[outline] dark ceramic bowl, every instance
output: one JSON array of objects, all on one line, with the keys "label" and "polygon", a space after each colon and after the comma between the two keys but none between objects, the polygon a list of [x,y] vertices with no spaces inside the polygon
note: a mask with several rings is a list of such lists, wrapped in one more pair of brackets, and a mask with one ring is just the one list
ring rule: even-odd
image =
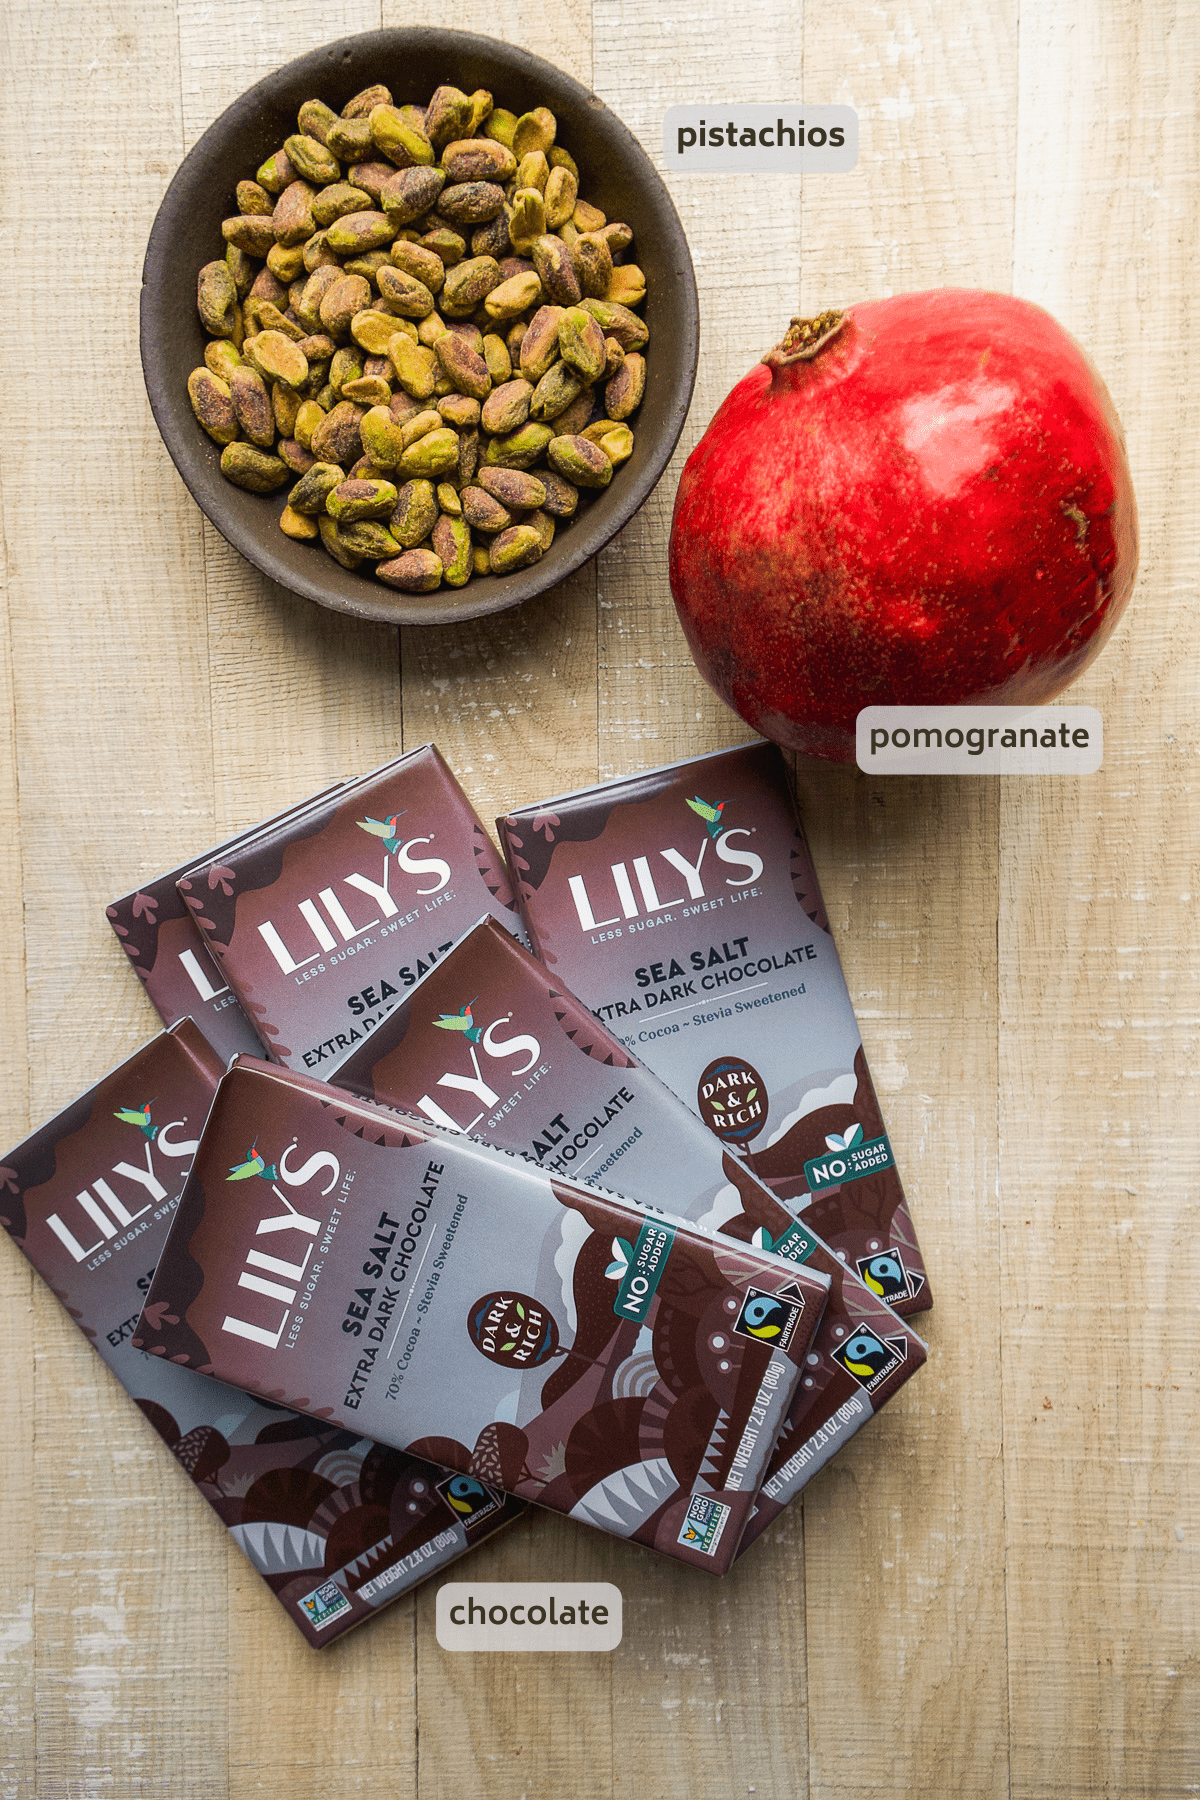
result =
[{"label": "dark ceramic bowl", "polygon": [[[151,407],[167,448],[192,495],[220,533],[270,579],[324,606],[363,618],[399,624],[460,621],[502,610],[556,585],[600,550],[642,505],[667,466],[689,408],[698,355],[698,309],[693,270],[684,234],[668,192],[637,140],[597,97],[553,66],[514,46],[466,33],[414,27],[347,37],[290,63],[249,90],[212,125],[181,166],[164,197],[147,245],[141,297],[141,356]],[[186,384],[190,372],[202,363],[206,339],[195,308],[196,278],[199,268],[222,253],[221,221],[236,211],[234,188],[295,131],[298,107],[315,96],[339,110],[356,92],[379,80],[391,87],[396,103],[425,102],[439,83],[490,90],[498,104],[518,113],[544,103],[558,119],[558,138],[579,163],[581,195],[633,229],[635,258],[647,277],[647,297],[640,311],[650,329],[645,399],[634,419],[635,451],[535,565],[503,577],[473,578],[465,587],[421,595],[398,594],[367,574],[343,570],[318,545],[288,539],[277,524],[287,493],[258,497],[229,484],[219,472],[219,449],[201,430],[191,410]]]}]

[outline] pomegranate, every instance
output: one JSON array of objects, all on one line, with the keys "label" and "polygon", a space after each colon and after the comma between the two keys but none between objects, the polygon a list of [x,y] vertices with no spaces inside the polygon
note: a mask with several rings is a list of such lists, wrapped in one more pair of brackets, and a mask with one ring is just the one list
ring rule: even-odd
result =
[{"label": "pomegranate", "polygon": [[670,585],[689,644],[704,678],[750,725],[786,747],[835,760],[854,761],[856,713],[874,704],[1038,704],[1052,699],[1099,654],[1128,600],[1138,563],[1136,507],[1120,423],[1103,382],[1082,349],[1042,308],[995,292],[946,289],[863,303],[793,324],[781,343],[733,389],[685,465],[675,505],[670,548]]}]

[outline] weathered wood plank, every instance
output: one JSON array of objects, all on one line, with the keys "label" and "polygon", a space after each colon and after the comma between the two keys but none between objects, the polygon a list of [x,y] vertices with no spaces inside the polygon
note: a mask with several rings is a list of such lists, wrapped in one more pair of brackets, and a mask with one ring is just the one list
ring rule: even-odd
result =
[{"label": "weathered wood plank", "polygon": [[1137,590],[1111,645],[1068,697],[1098,707],[1105,722],[1105,767],[1086,780],[1006,782],[1002,808],[1000,1176],[1004,1233],[1004,1379],[1013,1797],[1060,1794],[1167,1800],[1193,1790],[1200,1754],[1196,1706],[1197,1391],[1194,1334],[1184,1327],[1196,1251],[1188,1224],[1197,1162],[1196,783],[1200,689],[1190,645],[1199,548],[1191,501],[1200,467],[1192,278],[1200,203],[1195,90],[1200,34],[1196,17],[1168,6],[1024,6],[1014,287],[1048,307],[1090,349],[1125,423],[1141,516],[1142,561]]}]

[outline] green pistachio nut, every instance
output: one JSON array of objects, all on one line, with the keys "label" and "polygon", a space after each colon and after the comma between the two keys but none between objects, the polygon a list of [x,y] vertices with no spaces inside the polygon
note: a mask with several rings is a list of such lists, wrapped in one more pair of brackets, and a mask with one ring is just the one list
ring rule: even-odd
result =
[{"label": "green pistachio nut", "polygon": [[443,575],[443,565],[440,557],[432,549],[414,548],[402,551],[400,555],[378,565],[375,572],[386,584],[403,592],[418,593],[432,592],[440,586]]},{"label": "green pistachio nut", "polygon": [[188,394],[195,416],[207,434],[219,445],[230,445],[239,436],[239,427],[228,382],[209,368],[204,367],[193,370],[188,379]]},{"label": "green pistachio nut", "polygon": [[521,338],[519,349],[519,360],[521,375],[535,385],[548,371],[559,355],[558,326],[565,310],[555,305],[545,305],[538,310]]},{"label": "green pistachio nut", "polygon": [[452,141],[446,145],[442,153],[441,163],[449,182],[456,183],[483,181],[502,184],[508,181],[517,169],[517,161],[510,148],[496,140],[485,137]]},{"label": "green pistachio nut", "polygon": [[288,503],[297,513],[314,516],[324,511],[327,498],[345,478],[342,468],[338,465],[322,461],[315,461],[303,475],[289,494]]},{"label": "green pistachio nut", "polygon": [[443,513],[433,528],[431,543],[442,564],[443,578],[448,586],[460,587],[466,584],[472,574],[472,541],[470,529],[464,519]]},{"label": "green pistachio nut", "polygon": [[202,324],[211,337],[225,339],[232,338],[238,297],[234,276],[227,262],[222,260],[208,263],[199,272],[197,283],[197,307]]},{"label": "green pistachio nut", "polygon": [[229,382],[229,390],[238,424],[243,435],[258,447],[268,449],[273,447],[276,434],[275,420],[269,392],[261,377],[254,369],[244,366],[232,372]]},{"label": "green pistachio nut", "polygon": [[562,476],[547,468],[541,471],[539,477],[544,486],[546,496],[541,509],[553,518],[568,518],[574,515],[578,505],[578,489]]},{"label": "green pistachio nut", "polygon": [[553,436],[552,427],[538,423],[528,422],[515,432],[503,437],[495,437],[488,441],[484,459],[488,468],[502,467],[529,470],[541,458]]},{"label": "green pistachio nut", "polygon": [[509,509],[516,512],[532,510],[543,506],[546,498],[546,490],[541,471],[536,475],[513,467],[493,467],[480,470],[479,486],[493,498]]},{"label": "green pistachio nut", "polygon": [[466,318],[503,279],[497,261],[489,256],[479,256],[456,264],[447,274],[440,301],[441,310],[447,318]]},{"label": "green pistachio nut", "polygon": [[520,116],[515,126],[512,147],[518,158],[533,150],[539,150],[548,154],[555,141],[557,127],[555,117],[546,107],[539,107]]},{"label": "green pistachio nut", "polygon": [[583,385],[587,385],[595,381],[604,373],[607,357],[604,334],[597,320],[581,307],[570,307],[559,321],[558,334],[559,348],[563,361],[576,371]]},{"label": "green pistachio nut", "polygon": [[262,163],[256,172],[256,179],[260,186],[270,194],[275,195],[282,193],[288,184],[296,178],[296,171],[290,161],[285,150],[281,149],[275,152]]},{"label": "green pistachio nut", "polygon": [[397,501],[389,523],[392,534],[403,548],[410,549],[422,543],[429,535],[440,514],[433,483],[429,479],[418,478],[407,481],[398,491]]},{"label": "green pistachio nut", "polygon": [[525,567],[539,560],[543,552],[543,542],[541,534],[536,527],[527,523],[511,527],[497,535],[491,542],[489,553],[492,573],[503,575]]},{"label": "green pistachio nut", "polygon": [[502,323],[524,314],[539,303],[543,296],[542,281],[535,270],[519,273],[503,281],[486,296],[483,308],[490,319]]},{"label": "green pistachio nut", "polygon": [[286,483],[289,477],[287,466],[279,457],[251,444],[236,441],[227,444],[222,452],[220,463],[222,474],[235,485],[250,492],[263,494],[275,492]]},{"label": "green pistachio nut", "polygon": [[369,118],[371,136],[376,147],[389,160],[401,168],[434,164],[434,149],[425,133],[405,116],[403,110],[389,104],[381,104],[372,109]]},{"label": "green pistachio nut", "polygon": [[454,469],[458,461],[458,435],[453,429],[443,427],[425,434],[403,452],[399,466],[401,473],[408,477],[419,477],[432,481]]},{"label": "green pistachio nut", "polygon": [[507,381],[492,391],[483,404],[481,422],[484,430],[491,435],[506,435],[516,430],[525,423],[530,413],[530,406],[534,390],[530,383],[522,377]]},{"label": "green pistachio nut", "polygon": [[336,401],[313,433],[310,446],[313,455],[320,461],[340,464],[343,470],[351,465],[362,453],[361,430],[362,409],[349,400]]},{"label": "green pistachio nut", "polygon": [[547,457],[552,469],[579,487],[598,488],[607,486],[612,477],[613,465],[600,447],[581,436],[561,436],[553,439],[547,447]]},{"label": "green pistachio nut", "polygon": [[305,180],[319,187],[335,182],[341,178],[341,169],[337,160],[318,139],[306,133],[297,133],[285,140],[284,149],[297,174]]},{"label": "green pistachio nut", "polygon": [[363,558],[351,551],[342,541],[340,530],[335,521],[325,516],[320,516],[317,520],[321,544],[331,557],[343,567],[351,571],[357,569]]}]

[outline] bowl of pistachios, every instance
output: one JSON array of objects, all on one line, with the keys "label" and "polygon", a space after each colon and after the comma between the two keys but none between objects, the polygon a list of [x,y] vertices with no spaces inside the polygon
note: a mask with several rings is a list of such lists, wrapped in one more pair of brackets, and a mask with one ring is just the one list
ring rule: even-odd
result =
[{"label": "bowl of pistachios", "polygon": [[141,356],[152,411],[169,453],[198,505],[225,539],[268,578],[321,605],[366,619],[399,624],[456,622],[500,611],[553,588],[591,559],[635,514],[664,472],[683,428],[694,384],[699,336],[696,286],[685,236],[665,185],[635,137],[600,99],[555,66],[517,47],[467,33],[416,27],[355,35],[308,54],[257,83],[208,128],[170,183],[148,241],[141,296]]}]

